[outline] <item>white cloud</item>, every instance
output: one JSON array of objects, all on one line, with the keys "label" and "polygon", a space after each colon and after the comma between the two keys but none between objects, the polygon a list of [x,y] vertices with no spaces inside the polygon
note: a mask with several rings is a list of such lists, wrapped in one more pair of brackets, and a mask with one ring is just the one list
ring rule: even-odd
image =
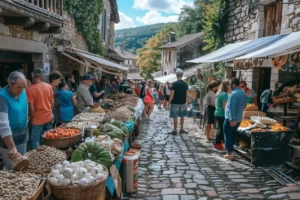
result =
[{"label": "white cloud", "polygon": [[159,23],[177,22],[178,20],[178,16],[176,15],[167,16],[167,17],[162,15],[162,14],[157,11],[152,10],[152,11],[147,12],[144,17],[137,17],[136,20],[146,25],[154,24]]},{"label": "white cloud", "polygon": [[186,5],[192,6],[194,4],[191,2],[186,1],[188,0],[134,0],[134,3],[133,8],[142,10],[161,11],[169,13],[174,13],[179,14],[183,6]]},{"label": "white cloud", "polygon": [[136,27],[136,26],[132,18],[129,17],[123,13],[119,11],[120,21],[119,23],[115,25],[115,28],[116,30],[121,29]]}]

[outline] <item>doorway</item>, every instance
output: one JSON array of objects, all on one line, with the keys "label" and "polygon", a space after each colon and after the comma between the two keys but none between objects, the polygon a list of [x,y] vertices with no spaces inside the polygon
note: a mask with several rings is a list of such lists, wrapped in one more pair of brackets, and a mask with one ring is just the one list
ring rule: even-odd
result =
[{"label": "doorway", "polygon": [[1,87],[3,87],[7,85],[7,79],[10,73],[14,71],[21,70],[22,70],[26,77],[27,78],[31,81],[31,77],[30,75],[34,68],[34,65],[32,61],[32,54],[21,53],[13,52],[8,52],[0,51],[0,83]]},{"label": "doorway", "polygon": [[[257,99],[260,105],[260,96],[263,92],[264,90],[269,89],[270,89],[271,79],[271,68],[256,68],[257,72],[258,70],[257,76],[258,74],[257,81],[258,79],[257,84],[256,91],[257,95]],[[257,77],[252,77],[255,78]]]}]

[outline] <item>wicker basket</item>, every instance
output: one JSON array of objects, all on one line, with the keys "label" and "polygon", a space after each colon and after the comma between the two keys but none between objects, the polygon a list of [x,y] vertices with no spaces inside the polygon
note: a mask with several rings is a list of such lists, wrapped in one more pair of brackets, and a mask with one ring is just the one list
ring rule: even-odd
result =
[{"label": "wicker basket", "polygon": [[59,186],[56,184],[54,184],[49,181],[50,175],[49,173],[48,178],[47,184],[48,183],[51,189],[52,194],[57,198],[61,200],[92,200],[105,199],[106,193],[106,188],[105,184],[108,177],[109,172],[105,166],[103,166],[104,170],[105,171],[107,175],[104,181],[97,181],[86,186]]},{"label": "wicker basket", "polygon": [[[53,129],[48,131],[43,134],[43,138],[45,145],[58,148],[60,149],[67,148],[74,145],[78,144],[81,141],[82,137],[82,131],[79,129],[77,129],[81,131],[79,134],[78,134],[72,137],[64,138],[54,138],[56,139],[45,138],[45,134],[48,132],[53,130]],[[72,129],[74,129],[73,127]]]},{"label": "wicker basket", "polygon": [[[42,172],[32,171],[33,172],[28,172],[29,173],[34,173],[41,176],[42,177],[39,182],[39,183],[36,184],[36,186],[35,190],[29,198],[27,197],[20,198],[23,200],[37,200],[41,195],[42,193],[42,199],[44,199],[44,195],[43,193],[46,181],[46,180],[42,178],[44,178],[44,174]],[[24,172],[24,173],[28,173],[26,172]]]}]

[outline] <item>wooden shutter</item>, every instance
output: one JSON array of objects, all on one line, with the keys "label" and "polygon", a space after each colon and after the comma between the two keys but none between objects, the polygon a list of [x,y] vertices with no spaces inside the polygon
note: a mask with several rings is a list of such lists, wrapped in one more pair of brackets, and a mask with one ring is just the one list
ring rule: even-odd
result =
[{"label": "wooden shutter", "polygon": [[106,41],[107,35],[106,37],[107,33],[106,35],[107,23],[107,10],[105,9],[103,9],[102,16],[102,25],[101,29],[103,30],[101,30],[102,36],[102,40]]},{"label": "wooden shutter", "polygon": [[264,32],[264,36],[270,36],[280,34],[281,25],[282,11],[282,4],[278,3],[274,3],[276,4],[271,4],[266,6],[265,9],[265,17]]}]

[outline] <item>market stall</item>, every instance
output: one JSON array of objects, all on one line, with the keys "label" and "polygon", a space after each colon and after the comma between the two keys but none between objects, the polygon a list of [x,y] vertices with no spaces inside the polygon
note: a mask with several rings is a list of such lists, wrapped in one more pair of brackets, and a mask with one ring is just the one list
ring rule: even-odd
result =
[{"label": "market stall", "polygon": [[1,190],[7,184],[15,185],[17,181],[23,183],[20,188],[16,187],[17,190],[15,199],[36,199],[40,196],[46,195],[52,199],[79,200],[97,200],[112,199],[113,196],[121,200],[123,189],[128,183],[124,183],[127,173],[124,173],[123,159],[129,149],[132,142],[139,133],[139,119],[143,111],[144,105],[140,99],[132,95],[117,93],[112,93],[108,98],[95,103],[93,107],[75,116],[71,122],[55,128],[44,133],[43,138],[44,144],[36,149],[28,152],[23,156],[13,161],[13,167],[15,171],[23,171],[21,172],[0,172],[0,197],[6,198],[7,193],[2,193],[8,189]]},{"label": "market stall", "polygon": [[254,105],[248,104],[244,112],[244,118],[239,127],[237,133],[236,138],[235,149],[250,159],[252,165],[258,167],[276,165],[285,163],[289,156],[289,150],[288,145],[293,137],[294,131],[284,126],[280,123],[273,119],[265,116],[265,113],[258,111],[258,108]]}]

